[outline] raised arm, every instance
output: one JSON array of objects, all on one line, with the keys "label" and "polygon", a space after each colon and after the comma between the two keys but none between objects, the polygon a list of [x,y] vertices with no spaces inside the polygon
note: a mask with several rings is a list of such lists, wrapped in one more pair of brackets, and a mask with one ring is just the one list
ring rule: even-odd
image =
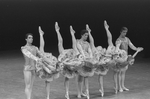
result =
[{"label": "raised arm", "polygon": [[59,31],[60,29],[60,27],[59,27],[57,22],[55,22],[55,30],[57,34],[58,42],[58,50],[60,55],[64,50],[63,45],[63,40]]},{"label": "raised arm", "polygon": [[88,25],[87,23],[86,26],[86,30],[88,31],[89,35],[90,47],[91,45],[92,50],[95,50],[94,40],[91,34],[91,30]]},{"label": "raised arm", "polygon": [[108,46],[113,46],[112,37],[111,32],[109,30],[109,26],[106,21],[105,19],[104,24],[104,26],[107,34],[108,42]]},{"label": "raised arm", "polygon": [[45,46],[44,38],[43,37],[44,33],[39,25],[39,29],[40,41],[40,47],[39,48],[42,53],[44,53],[44,44]]},{"label": "raised arm", "polygon": [[72,38],[72,48],[76,51],[74,52],[78,53],[77,44],[75,36],[75,32],[72,27],[71,25],[70,27],[70,31]]}]

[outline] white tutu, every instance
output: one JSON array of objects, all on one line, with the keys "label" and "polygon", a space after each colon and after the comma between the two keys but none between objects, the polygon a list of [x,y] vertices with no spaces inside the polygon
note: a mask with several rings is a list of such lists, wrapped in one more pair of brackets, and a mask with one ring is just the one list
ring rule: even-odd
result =
[{"label": "white tutu", "polygon": [[66,49],[68,50],[64,50],[62,54],[59,55],[58,59],[63,65],[63,71],[62,72],[64,76],[68,78],[72,78],[76,75],[77,71],[77,66],[79,66],[82,62],[81,63],[82,56],[78,55],[73,49]]},{"label": "white tutu", "polygon": [[38,77],[39,75],[39,77],[48,81],[52,81],[57,78],[59,77],[59,69],[55,67],[58,67],[56,66],[58,61],[57,62],[57,58],[50,53],[43,53],[43,55],[42,53],[43,57],[42,61],[38,61],[36,65],[36,73]]}]

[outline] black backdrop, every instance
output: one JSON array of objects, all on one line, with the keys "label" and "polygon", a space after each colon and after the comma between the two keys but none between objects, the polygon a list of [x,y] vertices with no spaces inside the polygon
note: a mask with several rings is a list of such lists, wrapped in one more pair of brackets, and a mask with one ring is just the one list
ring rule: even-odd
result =
[{"label": "black backdrop", "polygon": [[110,27],[110,30],[113,36],[113,43],[119,35],[120,30],[122,26],[126,26],[129,30],[127,35],[135,46],[141,46],[145,48],[143,52],[145,57],[150,57],[149,47],[150,27],[150,4],[149,0],[0,0],[0,51],[9,50],[19,50],[21,46],[25,45],[25,33],[33,33],[34,37],[33,45],[39,46],[39,41],[38,26],[41,26],[43,31],[45,32],[44,38],[46,43],[45,50],[49,51],[53,50],[57,50],[57,36],[55,30],[54,25],[57,20],[61,29],[60,31],[62,35],[64,42],[64,48],[71,48],[71,36],[69,31],[69,27],[71,24],[76,32],[76,38],[80,38],[80,31],[85,28],[85,24],[89,24],[92,31],[92,34],[95,40],[95,44],[96,46],[100,45],[107,48],[107,38],[105,30],[102,22],[106,19]]}]

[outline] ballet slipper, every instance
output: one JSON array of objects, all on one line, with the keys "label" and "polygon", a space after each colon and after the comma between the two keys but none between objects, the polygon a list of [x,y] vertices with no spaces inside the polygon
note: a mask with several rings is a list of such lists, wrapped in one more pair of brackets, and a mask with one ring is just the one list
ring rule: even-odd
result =
[{"label": "ballet slipper", "polygon": [[100,92],[102,97],[104,96],[104,93],[100,88],[99,91]]},{"label": "ballet slipper", "polygon": [[68,94],[65,95],[66,99],[70,99]]},{"label": "ballet slipper", "polygon": [[129,89],[125,87],[121,88],[125,91],[129,91]]}]

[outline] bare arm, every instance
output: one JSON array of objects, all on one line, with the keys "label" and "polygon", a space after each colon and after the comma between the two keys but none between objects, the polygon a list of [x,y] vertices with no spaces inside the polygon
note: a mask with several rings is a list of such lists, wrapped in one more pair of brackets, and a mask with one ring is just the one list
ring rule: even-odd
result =
[{"label": "bare arm", "polygon": [[109,32],[109,27],[106,21],[104,21],[104,26],[107,34],[108,42],[108,46],[113,46],[112,40],[112,36],[110,30]]},{"label": "bare arm", "polygon": [[94,40],[91,34],[91,30],[88,25],[87,23],[86,28],[87,32],[88,30],[89,36],[90,45],[92,49],[93,51],[95,49]]},{"label": "bare arm", "polygon": [[133,45],[129,38],[127,38],[129,47],[133,50],[135,50],[135,51],[139,49]]},{"label": "bare arm", "polygon": [[26,49],[27,48],[22,47],[21,50],[23,54],[29,58],[34,59],[32,60],[38,61],[40,59],[38,57],[34,56],[31,52]]}]

